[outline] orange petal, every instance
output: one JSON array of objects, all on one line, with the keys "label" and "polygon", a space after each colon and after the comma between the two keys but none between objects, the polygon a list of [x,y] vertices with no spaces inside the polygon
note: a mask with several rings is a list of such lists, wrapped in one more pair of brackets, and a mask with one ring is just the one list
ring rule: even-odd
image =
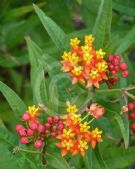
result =
[{"label": "orange petal", "polygon": [[89,80],[86,86],[86,88],[89,88],[92,84]]},{"label": "orange petal", "polygon": [[67,115],[63,115],[62,117],[61,115],[61,119],[67,119]]},{"label": "orange petal", "polygon": [[74,77],[72,81],[72,84],[76,84],[78,81],[78,79]]},{"label": "orange petal", "polygon": [[107,78],[106,74],[103,74],[102,78],[105,78],[103,79],[108,80],[108,76]]},{"label": "orange petal", "polygon": [[59,143],[56,143],[56,146],[60,148],[62,147],[62,143],[61,142],[57,142]]},{"label": "orange petal", "polygon": [[66,155],[68,152],[66,149],[62,149],[62,157]]},{"label": "orange petal", "polygon": [[78,150],[76,149],[70,153],[72,153],[72,155],[77,155],[78,154]]},{"label": "orange petal", "polygon": [[96,146],[96,141],[92,141],[91,144],[92,148],[94,149]]},{"label": "orange petal", "polygon": [[96,82],[94,84],[95,87],[99,88],[99,84],[100,83]]},{"label": "orange petal", "polygon": [[80,153],[83,157],[85,155],[85,151],[81,151]]}]

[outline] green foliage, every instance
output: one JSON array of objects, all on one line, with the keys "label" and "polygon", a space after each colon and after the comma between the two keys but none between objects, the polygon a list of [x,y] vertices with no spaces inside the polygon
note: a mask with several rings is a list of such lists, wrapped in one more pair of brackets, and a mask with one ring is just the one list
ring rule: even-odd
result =
[{"label": "green foliage", "polygon": [[26,107],[24,103],[15,92],[2,82],[0,82],[0,90],[6,99],[12,109],[15,113],[16,117],[20,117],[23,111],[24,112],[26,109]]},{"label": "green foliage", "polygon": [[60,169],[58,168],[65,169],[70,169],[70,167],[64,158],[63,158],[58,154],[54,153],[56,154],[47,154],[47,157],[49,165],[53,167],[53,168]]},{"label": "green foliage", "polygon": [[[19,121],[23,112],[27,109],[22,99],[28,104],[45,104],[48,110],[47,114],[54,115],[61,115],[65,113],[65,109],[66,101],[69,100],[78,104],[79,110],[82,113],[92,96],[91,89],[87,90],[81,85],[72,86],[70,77],[60,71],[60,57],[65,50],[69,51],[69,39],[75,37],[83,38],[87,34],[93,34],[96,39],[94,45],[96,49],[103,48],[107,56],[111,54],[122,54],[122,61],[127,61],[132,77],[127,79],[120,78],[120,83],[114,88],[125,88],[135,83],[134,78],[135,67],[134,56],[131,63],[130,53],[134,52],[135,39],[134,38],[135,33],[134,10],[135,5],[131,0],[127,1],[119,0],[83,0],[69,1],[58,0],[57,2],[52,0],[40,1],[36,5],[32,5],[33,1],[25,2],[22,6],[22,2],[7,0],[0,4],[1,8],[0,20],[3,22],[0,28],[0,64],[1,68],[0,85],[1,99],[5,104],[4,97],[13,111],[15,116]],[[16,168],[21,169],[69,169],[75,167],[75,169],[117,169],[131,167],[135,160],[135,153],[134,140],[130,136],[134,137],[134,133],[129,132],[129,122],[126,116],[121,112],[120,107],[124,106],[128,101],[127,96],[124,95],[124,101],[121,97],[122,91],[116,92],[108,92],[98,93],[98,90],[95,90],[93,101],[104,105],[106,112],[105,116],[93,123],[91,127],[98,126],[103,130],[103,138],[104,142],[97,146],[93,151],[90,146],[84,157],[78,156],[65,158],[61,157],[60,153],[52,143],[50,148],[45,155],[47,162],[46,166],[40,163],[42,156],[41,154],[35,155],[28,152],[31,147],[30,145],[26,146],[20,146],[18,139],[12,130],[12,128],[5,119],[13,119],[8,115],[12,116],[11,112],[1,112],[5,117],[1,116],[0,123],[0,169]],[[21,151],[13,155],[13,150],[17,145],[26,151]],[[104,85],[99,88],[105,90],[106,86]],[[13,91],[17,91],[21,97],[21,99],[18,95]],[[3,104],[1,104],[1,111],[3,110]],[[29,75],[29,64],[30,66],[30,78]],[[28,47],[28,53],[26,49]],[[76,30],[81,28],[81,30]]]},{"label": "green foliage", "polygon": [[65,34],[59,27],[59,26],[48,17],[35,5],[34,6],[35,10],[41,21],[43,25],[47,31],[52,40],[59,49],[66,48],[67,42],[67,38]]},{"label": "green foliage", "polygon": [[111,6],[112,4],[111,0],[101,0],[101,1],[98,12],[94,27],[93,28],[93,34],[96,39],[99,39],[95,42],[95,46],[98,48],[103,47],[104,43],[109,41],[110,37],[111,22],[112,8]]}]

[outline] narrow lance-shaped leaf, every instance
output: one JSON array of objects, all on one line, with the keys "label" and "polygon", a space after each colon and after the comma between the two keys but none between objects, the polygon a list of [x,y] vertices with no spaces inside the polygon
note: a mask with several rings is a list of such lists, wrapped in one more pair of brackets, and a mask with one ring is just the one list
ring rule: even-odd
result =
[{"label": "narrow lance-shaped leaf", "polygon": [[125,146],[125,148],[127,148],[129,143],[129,124],[128,120],[123,114],[121,115],[117,112],[114,111],[107,108],[106,109],[108,112],[109,110],[110,115],[116,120],[120,128],[121,132],[122,135],[124,140]]},{"label": "narrow lance-shaped leaf", "polygon": [[125,37],[121,39],[120,44],[116,50],[115,53],[118,54],[118,53],[121,54],[127,50],[131,45],[135,43],[135,37],[134,39],[135,35],[135,25],[126,35]]},{"label": "narrow lance-shaped leaf", "polygon": [[[134,8],[135,6],[132,6],[127,4],[127,6],[125,3],[125,5],[121,3],[117,2],[113,2],[113,9],[117,10],[118,11],[127,15],[135,16],[135,12]],[[134,5],[134,4],[133,3],[133,5]]]},{"label": "narrow lance-shaped leaf", "polygon": [[134,162],[135,164],[135,147],[133,146],[129,147],[128,149],[124,149],[121,147],[110,147],[106,148],[104,152],[103,151],[103,156],[105,161],[107,164],[109,168],[110,169],[117,169],[119,168],[124,169],[126,167],[131,166]]},{"label": "narrow lance-shaped leaf", "polygon": [[48,164],[53,167],[57,169],[70,169],[70,167],[64,158],[63,159],[60,155],[56,154],[48,154],[47,152],[47,159],[49,163]]},{"label": "narrow lance-shaped leaf", "polygon": [[89,148],[86,153],[84,157],[85,169],[92,169],[92,163],[93,165],[92,160],[92,148]]},{"label": "narrow lance-shaped leaf", "polygon": [[93,152],[94,156],[95,156],[95,160],[97,160],[94,162],[99,164],[97,165],[101,167],[95,168],[97,167],[93,166],[94,169],[109,169],[102,156],[99,150],[98,146],[98,144],[96,148]]},{"label": "narrow lance-shaped leaf", "polygon": [[14,168],[19,169],[23,169],[23,165],[22,167],[19,160],[19,158],[15,158],[17,157],[13,155],[8,149],[5,145],[1,144],[0,145],[0,157],[1,155],[0,162],[0,168],[3,169],[9,169],[13,168],[16,169]]},{"label": "narrow lance-shaped leaf", "polygon": [[[33,11],[33,9],[32,5],[26,5],[28,6],[24,6],[12,9],[12,10],[7,11],[4,17],[5,20],[8,21],[14,19],[15,19],[22,16],[27,14],[28,13]],[[36,4],[40,7],[41,7],[45,5],[47,3],[43,2],[38,4]]]},{"label": "narrow lance-shaped leaf", "polygon": [[104,43],[104,42],[109,41],[110,37],[111,20],[112,10],[112,4],[111,0],[101,0],[101,2],[98,12],[95,24],[93,28],[93,34],[96,39],[95,44],[96,48],[100,48],[103,47]]},{"label": "narrow lance-shaped leaf", "polygon": [[68,40],[66,35],[63,31],[52,19],[47,16],[46,15],[44,12],[35,5],[33,5],[35,10],[43,25],[48,33],[52,40],[59,49],[65,49],[67,48],[67,44]]},{"label": "narrow lance-shaped leaf", "polygon": [[15,113],[16,117],[19,118],[24,111],[26,111],[26,107],[24,103],[18,95],[10,88],[5,84],[4,83],[0,81],[0,91],[1,91],[3,95],[6,99],[12,109]]}]

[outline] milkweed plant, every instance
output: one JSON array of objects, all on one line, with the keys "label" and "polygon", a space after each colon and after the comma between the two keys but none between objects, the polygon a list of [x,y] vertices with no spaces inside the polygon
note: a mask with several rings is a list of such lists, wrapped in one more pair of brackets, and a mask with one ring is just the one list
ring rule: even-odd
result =
[{"label": "milkweed plant", "polygon": [[[134,138],[135,128],[135,96],[131,93],[135,88],[134,84],[128,84],[128,80],[133,75],[130,71],[129,62],[124,53],[116,49],[119,44],[115,44],[111,39],[107,39],[106,30],[101,30],[101,20],[97,20],[93,31],[89,29],[89,33],[75,35],[69,38],[49,17],[45,15],[41,9],[34,5],[35,10],[40,20],[58,49],[55,56],[51,57],[27,36],[26,38],[31,66],[31,83],[33,90],[33,103],[26,107],[21,99],[9,88],[1,82],[1,86],[3,86],[3,91],[9,91],[12,101],[8,101],[11,106],[13,106],[13,111],[16,105],[19,115],[18,122],[15,129],[17,140],[12,150],[12,155],[17,158],[22,158],[27,157],[26,163],[30,163],[35,168],[41,166],[45,166],[50,168],[67,169],[74,168],[79,169],[83,168],[90,169],[97,169],[97,166],[91,167],[97,163],[101,168],[110,169],[109,158],[115,163],[115,157],[123,151],[123,156],[133,151],[135,154],[135,148],[130,149],[129,136]],[[126,46],[120,44],[121,50]],[[8,100],[6,92],[4,97]],[[111,151],[113,151],[114,155],[112,158]],[[14,103],[14,97],[16,103]]]}]

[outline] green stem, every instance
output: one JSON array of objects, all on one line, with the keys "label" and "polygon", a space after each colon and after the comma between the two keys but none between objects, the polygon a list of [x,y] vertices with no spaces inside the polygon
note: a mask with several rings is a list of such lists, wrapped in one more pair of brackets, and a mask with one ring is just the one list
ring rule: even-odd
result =
[{"label": "green stem", "polygon": [[125,91],[123,90],[127,91],[135,89],[135,86],[130,86],[132,87],[122,88],[111,89],[99,90],[100,89],[96,90],[97,93],[104,92],[121,92],[122,90]]},{"label": "green stem", "polygon": [[89,124],[93,122],[95,118],[93,118],[86,124]]},{"label": "green stem", "polygon": [[87,114],[80,122],[80,123],[86,119],[90,114],[88,112]]},{"label": "green stem", "polygon": [[19,148],[19,152],[20,151],[28,153],[40,154],[41,152],[29,150],[25,149]]},{"label": "green stem", "polygon": [[43,148],[42,152],[41,156],[42,154],[42,162],[44,165],[47,164],[47,161],[45,157],[47,146],[47,141],[46,141]]}]

